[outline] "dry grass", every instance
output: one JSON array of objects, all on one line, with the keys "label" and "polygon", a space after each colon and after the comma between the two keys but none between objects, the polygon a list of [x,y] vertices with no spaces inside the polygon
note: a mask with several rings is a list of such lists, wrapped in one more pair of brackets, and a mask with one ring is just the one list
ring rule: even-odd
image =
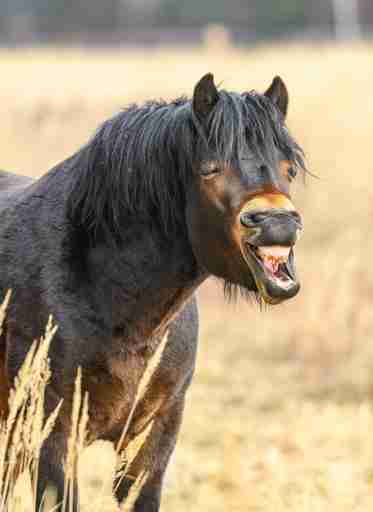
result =
[{"label": "dry grass", "polygon": [[[44,417],[44,401],[51,374],[48,356],[50,344],[58,327],[54,326],[50,317],[44,336],[34,342],[19,372],[9,397],[9,410],[8,417],[0,426],[0,511],[7,510],[13,512],[24,512],[35,508],[36,486],[37,479],[33,477],[38,474],[41,447],[54,430],[63,399],[48,417]],[[78,467],[80,459],[87,445],[89,414],[89,397],[86,392],[82,397],[82,372],[78,367],[71,413],[71,428],[66,457],[64,462],[66,481],[62,508],[64,512],[71,512],[74,498],[74,481],[79,478]],[[127,476],[131,464],[145,443],[152,426],[152,420],[142,433],[131,440],[120,459],[119,449],[126,434],[137,406],[146,393],[152,376],[160,363],[168,338],[167,332],[144,372],[128,419],[117,447],[117,456],[123,478]],[[142,488],[146,482],[148,475],[145,467],[131,487],[128,497],[120,507],[112,506],[120,512],[131,512]],[[57,506],[55,489],[47,488],[44,500],[43,512],[54,512]],[[11,296],[10,291],[0,306],[0,334],[6,313],[6,309]],[[99,496],[89,507],[90,512],[101,512],[103,496]]]},{"label": "dry grass", "polygon": [[[210,283],[201,293],[202,321],[199,361],[176,454],[168,474],[162,511],[180,510],[248,512],[368,511],[373,507],[373,342],[373,272],[369,269],[373,245],[370,235],[373,226],[371,145],[373,141],[372,46],[281,46],[248,50],[222,50],[216,53],[200,50],[172,50],[100,52],[51,50],[1,51],[2,73],[0,96],[2,100],[0,166],[38,175],[79,146],[105,117],[130,101],[162,96],[168,98],[191,91],[196,80],[207,71],[213,71],[218,82],[231,89],[264,88],[277,73],[283,76],[291,91],[290,127],[308,153],[310,169],[321,179],[308,179],[308,187],[298,186],[294,197],[305,217],[305,232],[296,253],[304,290],[290,303],[262,313],[246,304],[223,308],[220,290]],[[90,504],[99,503],[102,511],[114,510],[110,487],[115,463],[114,447],[98,442],[84,452],[80,467],[83,511],[92,510]]]}]

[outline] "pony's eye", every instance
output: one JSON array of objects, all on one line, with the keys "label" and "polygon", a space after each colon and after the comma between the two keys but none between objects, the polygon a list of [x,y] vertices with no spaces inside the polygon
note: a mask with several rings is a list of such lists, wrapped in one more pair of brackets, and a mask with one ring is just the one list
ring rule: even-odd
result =
[{"label": "pony's eye", "polygon": [[288,170],[288,176],[290,181],[294,180],[296,178],[297,174],[297,169],[293,167],[290,167]]},{"label": "pony's eye", "polygon": [[221,173],[221,168],[218,163],[219,162],[210,161],[209,162],[205,162],[202,164],[200,173],[202,177],[206,177],[208,178]]}]

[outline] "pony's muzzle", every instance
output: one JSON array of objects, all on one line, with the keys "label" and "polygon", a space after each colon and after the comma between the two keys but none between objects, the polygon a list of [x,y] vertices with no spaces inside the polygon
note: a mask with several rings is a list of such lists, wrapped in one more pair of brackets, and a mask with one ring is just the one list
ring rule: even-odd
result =
[{"label": "pony's muzzle", "polygon": [[275,304],[288,299],[296,295],[301,287],[296,275],[293,246],[295,245],[302,227],[302,219],[287,196],[279,194],[264,194],[254,197],[245,204],[239,214],[241,253],[253,276],[259,293],[265,302]]},{"label": "pony's muzzle", "polygon": [[242,234],[247,242],[257,246],[269,246],[273,245],[288,246],[293,246],[298,239],[302,228],[302,220],[300,215],[296,210],[290,199],[285,195],[281,193],[264,193],[256,196],[247,201],[241,210],[239,217]]},{"label": "pony's muzzle", "polygon": [[247,229],[247,235],[246,240],[254,245],[267,246],[265,245],[293,246],[298,239],[302,228],[302,221],[298,212],[279,208],[271,208],[267,210],[260,210],[244,211],[240,216],[240,221],[242,226]]}]

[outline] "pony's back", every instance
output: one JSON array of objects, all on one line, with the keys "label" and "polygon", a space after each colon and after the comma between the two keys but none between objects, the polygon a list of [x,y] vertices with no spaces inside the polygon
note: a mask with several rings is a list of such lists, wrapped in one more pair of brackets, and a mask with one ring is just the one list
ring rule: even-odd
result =
[{"label": "pony's back", "polygon": [[19,175],[2,170],[0,170],[0,209],[5,206],[6,202],[8,199],[22,190],[33,182],[33,179],[30,177]]}]

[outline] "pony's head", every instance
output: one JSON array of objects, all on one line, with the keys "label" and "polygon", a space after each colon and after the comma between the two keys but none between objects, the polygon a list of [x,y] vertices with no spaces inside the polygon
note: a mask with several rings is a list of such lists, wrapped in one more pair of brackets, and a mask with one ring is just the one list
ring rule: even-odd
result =
[{"label": "pony's head", "polygon": [[301,288],[294,269],[294,247],[302,228],[302,221],[290,198],[291,183],[295,178],[299,168],[304,168],[302,151],[291,137],[284,123],[288,105],[288,92],[282,80],[277,76],[263,96],[254,92],[241,94],[218,91],[214,84],[212,75],[208,74],[199,81],[195,88],[192,107],[200,135],[196,160],[194,164],[194,178],[187,191],[186,213],[188,232],[195,256],[200,265],[213,275],[223,278],[226,282],[258,293],[265,302],[275,304],[294,296]]},{"label": "pony's head", "polygon": [[289,97],[281,78],[276,77],[264,95],[253,92],[240,94],[217,90],[211,74],[207,74],[196,85],[192,101],[182,98],[171,103],[150,102],[140,107],[135,104],[104,123],[93,138],[72,160],[74,175],[69,196],[69,217],[74,227],[88,236],[80,237],[94,244],[108,237],[123,241],[129,224],[148,225],[162,233],[171,243],[181,237],[187,241],[200,269],[223,279],[228,290],[238,287],[245,292],[254,292],[267,303],[275,304],[294,296],[299,291],[299,283],[295,274],[293,249],[302,227],[301,217],[290,200],[290,188],[298,169],[304,169],[303,153],[284,126]]}]

